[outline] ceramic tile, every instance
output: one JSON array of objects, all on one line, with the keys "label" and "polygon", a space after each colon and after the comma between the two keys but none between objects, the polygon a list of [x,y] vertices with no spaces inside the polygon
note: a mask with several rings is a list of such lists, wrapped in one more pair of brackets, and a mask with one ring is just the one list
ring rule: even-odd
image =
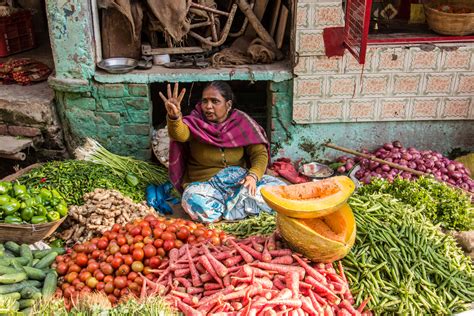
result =
[{"label": "ceramic tile", "polygon": [[380,96],[384,96],[387,94],[389,83],[389,75],[378,75],[368,74],[363,77],[361,89],[360,94],[366,96],[373,96],[377,95]]},{"label": "ceramic tile", "polygon": [[300,78],[295,79],[295,85],[296,89],[295,91],[296,97],[313,97],[322,96],[323,92],[323,78],[319,77],[306,77]]},{"label": "ceramic tile", "polygon": [[467,119],[469,116],[470,107],[472,102],[472,98],[468,97],[464,98],[446,98],[444,102],[444,106],[442,107],[441,118],[444,119]]},{"label": "ceramic tile", "polygon": [[297,123],[308,123],[312,122],[312,102],[308,101],[294,101],[293,104],[293,120]]},{"label": "ceramic tile", "polygon": [[352,75],[348,75],[342,76],[328,76],[328,91],[327,96],[332,97],[344,97],[353,96],[357,90],[356,81],[356,77]]},{"label": "ceramic tile", "polygon": [[294,72],[297,76],[298,75],[310,74],[311,70],[311,57],[305,56],[301,56],[297,57],[297,63],[295,67],[294,68]]},{"label": "ceramic tile", "polygon": [[338,26],[343,26],[343,13],[342,8],[340,4],[329,4],[326,3],[318,5],[314,6],[313,24],[315,28],[333,27]]},{"label": "ceramic tile", "polygon": [[457,50],[451,51],[447,50],[443,51],[442,70],[446,71],[450,71],[469,70],[470,68],[472,52],[472,49],[466,49],[458,48]]},{"label": "ceramic tile", "polygon": [[424,93],[427,95],[448,95],[451,91],[451,87],[454,80],[454,74],[432,74],[430,73],[426,75]]},{"label": "ceramic tile", "polygon": [[397,75],[399,74],[393,76],[393,84],[392,93],[395,95],[417,95],[420,93],[422,76],[421,74],[413,75]]},{"label": "ceramic tile", "polygon": [[376,99],[358,100],[352,99],[348,101],[348,120],[353,121],[373,121],[376,119],[377,115]]},{"label": "ceramic tile", "polygon": [[409,99],[382,99],[380,102],[380,112],[379,119],[383,121],[400,120],[405,120],[408,115]]},{"label": "ceramic tile", "polygon": [[474,74],[468,73],[463,73],[458,75],[458,79],[456,83],[456,86],[454,90],[456,94],[465,95],[474,95]]},{"label": "ceramic tile", "polygon": [[341,69],[342,65],[342,58],[340,57],[334,57],[328,58],[325,56],[318,56],[311,58],[311,68],[313,73],[339,73]]},{"label": "ceramic tile", "polygon": [[336,101],[322,101],[316,102],[315,109],[315,116],[316,122],[340,122],[344,120],[344,100],[338,100]]},{"label": "ceramic tile", "polygon": [[437,70],[438,68],[440,58],[440,54],[438,48],[431,51],[424,51],[420,49],[411,49],[409,59],[409,70]]},{"label": "ceramic tile", "polygon": [[377,50],[376,69],[377,72],[386,72],[403,71],[405,66],[405,62],[407,54],[405,49],[401,48],[383,48]]},{"label": "ceramic tile", "polygon": [[411,114],[410,118],[415,120],[417,119],[421,119],[425,120],[432,119],[434,120],[438,118],[438,111],[441,104],[441,98],[419,98],[413,100],[413,106],[412,104]]},{"label": "ceramic tile", "polygon": [[310,4],[306,3],[298,3],[297,7],[296,20],[296,26],[298,30],[301,29],[308,29],[310,26],[309,21],[310,23],[310,17],[309,19],[310,13]]},{"label": "ceramic tile", "polygon": [[299,30],[297,33],[297,41],[296,45],[298,53],[303,54],[312,54],[316,55],[321,54],[321,55],[325,53],[324,42],[323,38],[322,31],[317,31],[313,30],[309,31]]},{"label": "ceramic tile", "polygon": [[372,72],[373,68],[372,65],[372,61],[373,61],[376,49],[368,49],[366,56],[366,60],[364,65],[359,64],[358,62],[352,54],[347,50],[345,52],[343,58],[343,65],[344,73],[368,73]]}]

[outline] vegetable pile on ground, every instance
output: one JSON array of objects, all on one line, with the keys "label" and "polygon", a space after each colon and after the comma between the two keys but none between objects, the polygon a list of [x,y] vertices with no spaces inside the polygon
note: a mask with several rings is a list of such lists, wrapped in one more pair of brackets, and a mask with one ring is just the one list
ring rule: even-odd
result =
[{"label": "vegetable pile on ground", "polygon": [[163,263],[157,271],[161,277],[152,282],[145,278],[142,290],[142,296],[155,293],[165,294],[168,299],[172,301],[177,308],[186,315],[203,315],[221,313],[252,315],[275,315],[288,313],[298,315],[333,315],[359,315],[363,312],[366,302],[362,303],[357,309],[353,306],[354,302],[341,266],[339,275],[331,264],[310,264],[306,259],[286,248],[281,248],[282,244],[274,234],[269,237],[257,236],[238,241],[228,238],[225,245],[212,247],[205,244],[184,247],[170,251],[169,260]]},{"label": "vegetable pile on ground", "polygon": [[[398,140],[391,143],[386,143],[372,153],[375,157],[420,171],[425,173],[432,174],[435,178],[459,187],[470,192],[474,192],[474,180],[470,178],[470,174],[469,170],[465,168],[463,164],[449,159],[438,152],[429,150],[418,150],[412,147],[404,148]],[[367,184],[375,177],[387,179],[392,182],[398,175],[405,179],[409,179],[417,177],[410,173],[402,171],[380,163],[363,158],[356,157],[353,161],[360,163],[361,169],[357,171],[355,175],[358,179]],[[338,157],[337,161],[345,163],[351,158],[343,157]],[[343,171],[349,171],[347,163]],[[363,153],[369,154],[368,150],[362,150]],[[349,167],[352,167],[352,162]]]},{"label": "vegetable pile on ground", "polygon": [[0,307],[2,310],[2,314],[12,314],[16,311],[21,310],[25,315],[29,314],[31,308],[36,301],[42,297],[50,297],[55,293],[57,282],[57,273],[50,268],[57,255],[64,253],[64,248],[57,248],[45,250],[38,250],[32,251],[27,244],[19,245],[13,241],[9,241],[4,244],[0,244]]},{"label": "vegetable pile on ground", "polygon": [[157,269],[170,250],[182,247],[184,243],[193,243],[208,241],[215,246],[220,245],[225,234],[219,231],[206,229],[203,225],[181,219],[169,219],[148,215],[142,220],[136,220],[123,226],[119,224],[114,224],[111,230],[104,231],[102,236],[74,246],[70,254],[56,257],[56,270],[60,276],[59,284],[64,297],[68,299],[75,298],[96,290],[107,293],[109,300],[114,303],[131,293],[139,296],[143,281],[139,273],[143,275],[151,281],[157,281],[157,276],[153,273],[153,269]]},{"label": "vegetable pile on ground", "polygon": [[364,297],[370,296],[369,308],[376,313],[391,313],[417,315],[426,314],[450,314],[468,309],[470,303],[474,301],[474,274],[471,260],[463,254],[453,238],[443,233],[426,218],[422,208],[414,208],[388,195],[375,194],[367,195],[356,194],[349,200],[356,218],[358,233],[354,248],[343,261],[351,288],[356,297],[356,303],[361,302]]},{"label": "vegetable pile on ground", "polygon": [[9,182],[0,182],[0,220],[7,224],[18,224],[25,223],[38,224],[57,221],[68,214],[68,210],[66,202],[56,189],[51,190],[44,188],[38,189],[26,186],[17,182],[13,184]]},{"label": "vegetable pile on ground", "polygon": [[120,192],[113,190],[95,189],[93,192],[87,193],[83,197],[85,204],[81,206],[70,206],[68,218],[62,227],[66,229],[57,235],[69,244],[73,244],[77,242],[83,242],[106,231],[115,224],[125,224],[135,219],[145,217],[146,215],[155,213],[154,209],[147,206],[145,202],[138,204],[134,203],[130,198],[123,196]]},{"label": "vegetable pile on ground", "polygon": [[258,215],[250,217],[234,222],[212,224],[212,228],[213,227],[223,230],[227,233],[239,238],[244,238],[255,235],[259,235],[263,236],[272,234],[276,228],[275,216],[266,212],[260,212]]},{"label": "vegetable pile on ground", "polygon": [[444,228],[465,231],[474,229],[474,209],[468,196],[461,191],[453,188],[429,178],[421,177],[415,181],[411,181],[400,178],[395,178],[392,183],[381,179],[375,179],[369,184],[359,188],[358,194],[363,195],[369,195],[374,193],[389,194],[396,198],[402,202],[412,206],[419,210],[423,210],[423,214],[435,224],[439,224]]},{"label": "vegetable pile on ground", "polygon": [[113,172],[112,168],[86,161],[70,160],[64,161],[52,161],[32,170],[19,178],[20,182],[34,188],[46,188],[51,187],[55,188],[63,195],[68,205],[80,205],[84,204],[83,195],[93,191],[97,188],[110,189],[115,189],[137,202],[145,200],[145,191],[146,183],[139,183],[135,186],[129,184],[126,180],[126,173],[119,175]]}]

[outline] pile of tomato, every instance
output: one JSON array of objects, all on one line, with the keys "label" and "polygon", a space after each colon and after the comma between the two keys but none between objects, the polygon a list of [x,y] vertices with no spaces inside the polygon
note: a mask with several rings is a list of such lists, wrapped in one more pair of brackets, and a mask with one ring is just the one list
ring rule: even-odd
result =
[{"label": "pile of tomato", "polygon": [[101,237],[92,238],[91,240],[81,244],[77,244],[65,254],[56,258],[56,270],[59,275],[59,291],[66,299],[72,299],[92,291],[102,291],[107,294],[110,302],[114,304],[122,298],[130,294],[139,295],[143,282],[141,274],[150,280],[155,281],[158,277],[152,270],[159,267],[171,249],[181,247],[186,243],[193,244],[206,241],[219,246],[226,236],[224,232],[218,230],[208,229],[202,224],[182,219],[169,219],[149,215],[143,219],[128,223],[124,227],[116,223],[111,230],[105,231]]}]

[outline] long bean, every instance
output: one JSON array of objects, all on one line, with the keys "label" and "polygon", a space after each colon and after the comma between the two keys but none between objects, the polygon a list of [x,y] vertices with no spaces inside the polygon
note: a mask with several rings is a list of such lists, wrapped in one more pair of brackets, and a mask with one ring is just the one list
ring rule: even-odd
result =
[{"label": "long bean", "polygon": [[438,225],[434,225],[426,217],[422,209],[405,204],[395,199],[390,195],[364,193],[355,195],[354,203],[350,200],[358,228],[356,243],[351,252],[343,261],[351,287],[358,304],[364,298],[370,296],[369,308],[377,314],[391,314],[395,312],[401,314],[449,314],[466,310],[474,299],[474,294],[471,289],[474,279],[473,266],[469,257],[465,256],[452,237],[441,232]]},{"label": "long bean", "polygon": [[276,226],[275,215],[264,212],[262,212],[258,215],[236,222],[214,224],[215,227],[220,229],[228,233],[240,238],[245,238],[252,235],[268,235],[274,232]]}]

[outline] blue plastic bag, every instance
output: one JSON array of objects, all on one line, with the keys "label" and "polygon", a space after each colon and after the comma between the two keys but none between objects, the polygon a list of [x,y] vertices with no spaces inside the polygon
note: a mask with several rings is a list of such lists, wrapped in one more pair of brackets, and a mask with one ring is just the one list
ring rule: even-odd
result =
[{"label": "blue plastic bag", "polygon": [[171,196],[172,186],[170,182],[166,182],[165,184],[161,185],[149,185],[146,189],[146,194],[147,204],[152,207],[156,210],[162,215],[169,215],[173,213],[172,209],[167,202],[171,202],[173,204],[177,204],[179,201],[175,198]]}]

